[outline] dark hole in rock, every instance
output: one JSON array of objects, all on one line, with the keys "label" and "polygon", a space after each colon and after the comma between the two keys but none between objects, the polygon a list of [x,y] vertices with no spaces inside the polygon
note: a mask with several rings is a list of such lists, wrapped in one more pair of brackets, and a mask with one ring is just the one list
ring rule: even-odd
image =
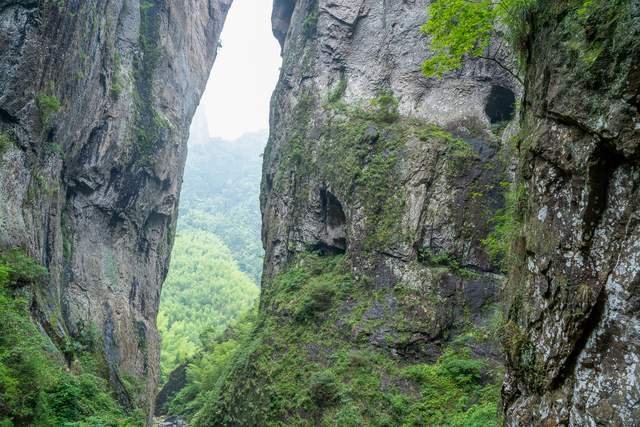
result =
[{"label": "dark hole in rock", "polygon": [[330,245],[324,242],[318,242],[308,248],[309,251],[313,252],[322,256],[331,256],[340,255],[345,253],[345,249],[336,246]]},{"label": "dark hole in rock", "polygon": [[321,237],[319,242],[315,244],[313,249],[324,255],[332,255],[345,253],[347,245],[345,228],[346,218],[341,204],[337,198],[330,192],[325,189],[321,189],[320,194],[322,222],[324,226]]},{"label": "dark hole in rock", "polygon": [[512,120],[515,114],[515,101],[516,101],[514,92],[507,88],[500,86],[492,86],[491,91],[486,102],[485,111],[492,124]]}]

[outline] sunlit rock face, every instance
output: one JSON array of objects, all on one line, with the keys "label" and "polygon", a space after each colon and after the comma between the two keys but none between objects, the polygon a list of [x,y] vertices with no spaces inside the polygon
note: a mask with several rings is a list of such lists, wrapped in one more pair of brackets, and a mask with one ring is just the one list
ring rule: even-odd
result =
[{"label": "sunlit rock face", "polygon": [[639,175],[640,131],[639,120],[640,12],[636,1],[612,2],[608,11],[591,14],[588,9],[581,15],[567,6],[543,0],[533,19],[534,25],[528,40],[526,87],[519,155],[521,166],[519,181],[525,196],[521,208],[523,226],[514,240],[514,263],[508,291],[509,314],[506,332],[507,376],[503,392],[506,424],[511,426],[532,425],[606,425],[635,426],[640,418],[639,353],[640,339],[639,298],[640,268]]},{"label": "sunlit rock face", "polygon": [[[215,59],[217,42],[231,0],[185,0],[180,2],[127,0],[5,1],[0,2],[0,132],[11,141],[0,153],[0,243],[4,247],[22,247],[50,270],[49,285],[36,293],[33,304],[35,317],[56,344],[91,327],[99,332],[112,386],[125,406],[151,408],[158,375],[158,336],[155,325],[161,286],[167,270],[174,231],[189,124]],[[124,387],[127,380],[141,387]]]}]

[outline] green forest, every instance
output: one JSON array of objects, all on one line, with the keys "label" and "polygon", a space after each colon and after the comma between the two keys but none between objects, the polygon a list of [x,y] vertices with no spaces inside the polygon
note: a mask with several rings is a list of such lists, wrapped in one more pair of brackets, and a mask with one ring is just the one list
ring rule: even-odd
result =
[{"label": "green forest", "polygon": [[233,141],[214,139],[190,145],[180,200],[180,209],[178,232],[190,230],[206,231],[217,235],[229,249],[239,268],[259,284],[261,275],[263,251],[260,236],[261,222],[259,202],[262,161],[262,154],[267,138],[267,131],[246,134]]},{"label": "green forest", "polygon": [[259,293],[258,285],[262,268],[262,247],[260,239],[259,193],[261,170],[261,153],[266,141],[266,133],[246,134],[233,142],[216,139],[192,141],[187,162],[181,200],[181,209],[169,273],[163,287],[158,323],[158,327],[162,337],[161,368],[163,381],[175,367],[189,360],[202,346],[203,342],[223,332],[228,324],[252,307]]}]

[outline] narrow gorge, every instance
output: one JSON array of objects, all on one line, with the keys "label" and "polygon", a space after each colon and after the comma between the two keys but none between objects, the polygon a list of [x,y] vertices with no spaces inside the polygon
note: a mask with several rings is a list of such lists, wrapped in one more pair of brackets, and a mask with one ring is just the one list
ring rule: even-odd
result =
[{"label": "narrow gorge", "polygon": [[[500,2],[453,0],[274,0],[271,26],[282,50],[282,68],[271,102],[269,139],[264,151],[260,197],[264,259],[259,305],[208,340],[167,378],[156,406],[160,375],[160,340],[156,320],[175,236],[189,126],[209,76],[231,0],[0,0],[0,425],[151,425],[155,414],[176,416],[194,426],[441,426],[633,426],[639,423],[640,265],[640,2],[636,0],[504,0]],[[187,250],[202,243],[193,237],[176,245]]]}]

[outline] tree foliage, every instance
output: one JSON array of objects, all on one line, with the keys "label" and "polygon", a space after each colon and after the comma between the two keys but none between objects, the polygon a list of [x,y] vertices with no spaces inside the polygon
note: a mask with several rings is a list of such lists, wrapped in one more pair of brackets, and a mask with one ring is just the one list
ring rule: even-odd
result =
[{"label": "tree foliage", "polygon": [[255,308],[246,312],[235,321],[231,323],[224,333],[216,334],[211,330],[206,330],[203,334],[203,348],[189,363],[187,373],[187,384],[178,394],[167,403],[166,412],[173,414],[191,415],[196,413],[207,403],[212,393],[219,393],[225,376],[235,356],[247,342],[255,325],[257,311]]},{"label": "tree foliage", "polygon": [[500,48],[495,52],[489,52],[492,40],[508,43],[516,52],[522,48],[522,35],[526,34],[530,15],[538,0],[483,0],[479,1],[469,0],[437,0],[428,7],[429,19],[421,28],[421,32],[430,37],[430,49],[434,54],[423,63],[422,71],[425,76],[442,78],[444,74],[461,68],[464,60],[469,57],[483,58],[492,61],[520,81],[517,71],[513,70],[498,57]]},{"label": "tree foliage", "polygon": [[261,279],[263,250],[260,235],[261,223],[259,200],[261,173],[261,155],[267,136],[263,131],[255,134],[247,134],[234,141],[210,139],[199,144],[192,144],[186,166],[180,204],[179,231],[194,230],[203,230],[217,235],[228,247],[241,270],[249,275],[257,284]]},{"label": "tree foliage", "polygon": [[428,77],[434,76],[441,77],[447,72],[459,69],[466,56],[481,56],[489,45],[493,31],[497,9],[491,0],[476,1],[458,0],[436,0],[429,8],[429,19],[421,28],[422,32],[431,36],[431,49],[435,54],[423,63],[422,70],[424,75]]},{"label": "tree foliage", "polygon": [[163,288],[160,310],[158,317],[158,327],[162,337],[161,366],[164,375],[189,358],[201,347],[201,335],[206,331],[210,334],[220,333],[234,320],[251,307],[258,295],[258,289],[254,282],[244,273],[240,271],[230,251],[218,237],[210,233],[202,231],[190,231],[177,233],[169,274]]}]

